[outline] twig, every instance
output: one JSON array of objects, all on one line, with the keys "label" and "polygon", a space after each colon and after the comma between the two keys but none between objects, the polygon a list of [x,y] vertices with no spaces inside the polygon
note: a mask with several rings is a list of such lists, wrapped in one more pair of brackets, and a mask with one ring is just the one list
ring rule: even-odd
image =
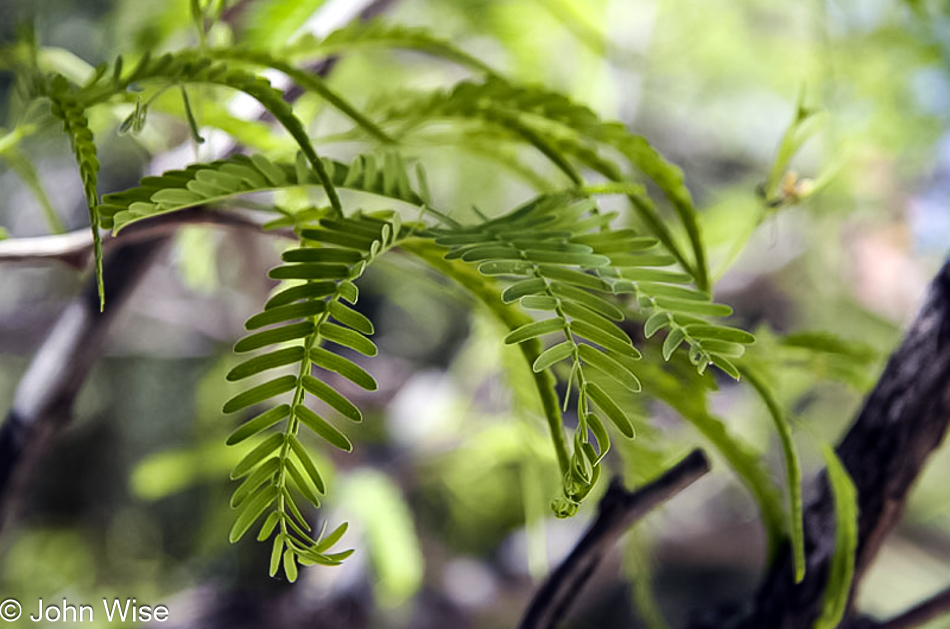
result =
[{"label": "twig", "polygon": [[[0,262],[26,262],[46,260],[58,260],[77,268],[86,268],[92,253],[93,243],[91,232],[87,229],[80,229],[66,234],[12,239],[0,241]],[[160,235],[170,235],[183,225],[213,225],[260,230],[261,224],[245,216],[234,212],[196,207],[165,215],[155,217],[147,221],[130,226],[117,237],[107,234],[102,237],[104,250],[127,244],[146,241]],[[273,230],[274,234],[293,238],[292,230]]]},{"label": "twig", "polygon": [[597,517],[568,557],[546,581],[535,595],[520,625],[519,629],[550,629],[560,620],[604,556],[630,527],[655,507],[676,495],[709,471],[709,462],[702,450],[695,450],[653,482],[634,492],[626,492],[618,478],[614,478],[599,504]]}]

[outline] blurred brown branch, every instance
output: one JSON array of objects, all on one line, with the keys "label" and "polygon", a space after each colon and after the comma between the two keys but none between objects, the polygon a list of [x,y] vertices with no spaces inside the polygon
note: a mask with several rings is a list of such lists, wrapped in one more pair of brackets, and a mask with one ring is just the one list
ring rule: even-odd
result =
[{"label": "blurred brown branch", "polygon": [[[215,225],[227,227],[260,230],[261,224],[243,215],[228,211],[196,207],[157,217],[129,227],[118,237],[105,233],[102,239],[105,252],[121,245],[147,241],[159,236],[172,234],[183,225]],[[17,238],[0,241],[0,262],[24,262],[44,260],[58,260],[77,268],[87,268],[93,248],[93,240],[90,230],[82,229],[64,234],[25,238]],[[286,237],[294,237],[291,230],[275,230],[269,233]]]}]

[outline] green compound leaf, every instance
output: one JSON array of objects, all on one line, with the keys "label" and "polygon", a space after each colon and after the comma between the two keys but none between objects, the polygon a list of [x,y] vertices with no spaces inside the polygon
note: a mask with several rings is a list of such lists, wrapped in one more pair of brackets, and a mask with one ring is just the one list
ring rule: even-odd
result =
[{"label": "green compound leaf", "polygon": [[[280,404],[237,429],[229,439],[236,444],[286,421],[281,430],[263,439],[232,471],[233,478],[247,477],[231,499],[240,510],[257,509],[257,495],[277,489],[278,499],[267,504],[272,510],[258,536],[260,542],[274,535],[274,557],[291,557],[291,569],[284,561],[284,571],[296,570],[298,565],[336,565],[350,553],[325,553],[330,545],[311,538],[309,525],[299,502],[300,498],[313,507],[320,507],[320,495],[326,492],[325,482],[299,439],[299,429],[307,429],[332,446],[348,452],[354,447],[344,433],[303,404],[306,393],[312,394],[352,421],[361,421],[363,415],[353,403],[327,383],[311,375],[313,365],[338,373],[367,390],[377,389],[376,381],[359,365],[320,346],[325,340],[371,354],[376,354],[376,346],[363,335],[373,333],[373,325],[365,316],[340,302],[345,299],[353,304],[359,295],[353,281],[363,273],[367,265],[404,238],[400,220],[392,212],[367,216],[357,215],[342,219],[308,218],[320,224],[302,229],[307,240],[323,243],[318,247],[304,246],[288,250],[283,256],[285,263],[270,274],[281,279],[303,279],[303,284],[282,289],[267,302],[264,311],[251,317],[244,325],[250,330],[269,325],[281,326],[260,332],[252,332],[235,346],[236,352],[267,348],[265,352],[240,364],[228,374],[231,380],[240,380],[277,367],[296,365],[297,376],[286,376],[252,388],[234,397],[224,406],[228,413],[292,390],[292,404]],[[248,160],[268,182],[291,174],[279,175],[260,160]],[[235,527],[235,535],[243,534],[249,524],[243,518]],[[280,561],[275,559],[271,570],[280,570]],[[239,518],[251,517],[242,510]],[[292,318],[305,320],[287,324]]]},{"label": "green compound leaf", "polygon": [[[99,225],[116,233],[129,225],[144,219],[197,206],[218,203],[240,195],[306,186],[324,186],[316,179],[301,181],[295,164],[275,163],[259,155],[251,156],[237,155],[232,158],[190,165],[186,169],[167,171],[160,176],[144,177],[138,187],[104,196],[98,214]],[[418,207],[423,203],[421,197],[408,187],[386,188],[382,175],[367,171],[366,164],[375,163],[375,157],[360,155],[349,165],[326,159],[321,160],[322,167],[334,188],[344,188],[381,196]],[[368,251],[373,238],[354,237],[343,232],[324,229],[304,231],[304,237],[312,241]],[[337,263],[353,257],[352,253],[335,253]],[[294,226],[294,221],[290,218],[285,221],[274,221],[273,226]],[[307,260],[315,262],[332,262],[332,260]],[[196,186],[196,181],[206,185]],[[289,254],[305,256],[310,254]]]},{"label": "green compound leaf", "polygon": [[99,299],[100,311],[104,310],[105,302],[102,243],[99,228],[100,214],[99,210],[100,202],[97,190],[99,163],[93,134],[89,127],[85,104],[81,102],[76,91],[62,75],[55,75],[50,82],[47,95],[51,103],[51,113],[62,121],[64,131],[69,138],[82,181],[93,239],[95,270]]},{"label": "green compound leaf", "polygon": [[490,67],[477,58],[459,49],[448,40],[437,36],[426,29],[387,24],[378,20],[366,22],[355,22],[348,26],[333,32],[323,40],[310,36],[304,36],[281,51],[282,55],[302,60],[319,58],[338,53],[364,49],[406,49],[445,59],[487,74],[494,74]]}]

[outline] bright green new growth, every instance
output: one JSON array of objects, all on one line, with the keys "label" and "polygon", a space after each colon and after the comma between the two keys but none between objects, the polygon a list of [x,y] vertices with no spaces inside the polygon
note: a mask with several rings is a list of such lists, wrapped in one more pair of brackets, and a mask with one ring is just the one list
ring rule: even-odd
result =
[{"label": "bright green new growth", "polygon": [[[326,491],[325,482],[300,438],[302,427],[348,453],[353,447],[343,431],[306,405],[309,394],[349,421],[362,422],[362,412],[342,394],[312,374],[313,365],[337,373],[366,390],[376,390],[376,381],[356,363],[321,346],[325,341],[372,357],[378,348],[367,337],[375,332],[371,322],[344,302],[355,304],[359,294],[353,282],[362,275],[367,265],[397,242],[402,232],[397,214],[383,218],[375,216],[355,216],[344,219],[321,218],[315,226],[303,229],[301,247],[284,251],[284,264],[269,271],[270,278],[298,282],[274,295],[264,306],[264,311],[248,319],[244,326],[251,332],[234,346],[237,353],[265,350],[230,370],[227,380],[240,381],[278,368],[295,365],[296,375],[278,376],[234,396],[223,407],[230,414],[262,403],[289,392],[291,401],[274,406],[245,422],[227,440],[231,446],[256,437],[259,443],[232,470],[231,479],[245,479],[235,492],[231,502],[238,514],[229,538],[236,543],[262,515],[269,512],[257,537],[262,541],[273,536],[272,576],[282,567],[291,582],[297,577],[297,564],[335,565],[352,552],[326,553],[343,533],[341,528],[324,539],[311,537],[309,523],[298,505],[298,495],[315,508]],[[279,423],[283,430],[261,435]]]},{"label": "bright green new growth", "polygon": [[[99,210],[102,227],[118,232],[130,224],[154,216],[189,208],[227,201],[232,197],[253,192],[265,192],[304,186],[325,187],[302,157],[294,165],[275,163],[260,155],[237,155],[229,159],[189,165],[186,169],[165,172],[160,176],[143,178],[139,187],[122,192],[105,195]],[[404,164],[395,154],[379,165],[374,155],[361,155],[349,165],[321,158],[321,164],[331,186],[375,194],[414,205],[422,204],[422,199],[413,190]],[[272,221],[268,227],[291,226],[297,223],[291,215],[285,220]]]},{"label": "bright green new growth", "polygon": [[[604,416],[624,435],[631,439],[635,433],[633,424],[620,403],[590,377],[590,369],[602,373],[631,392],[640,392],[641,384],[635,373],[640,354],[619,324],[626,318],[617,297],[634,293],[640,309],[663,316],[665,323],[683,331],[678,340],[663,349],[667,359],[683,340],[690,341],[690,357],[702,372],[710,361],[732,366],[718,351],[739,355],[752,336],[737,330],[711,325],[696,315],[727,315],[732,309],[710,302],[707,294],[681,285],[690,281],[689,276],[663,268],[676,264],[656,240],[628,228],[611,229],[614,214],[601,214],[592,200],[568,193],[542,197],[502,217],[468,228],[438,228],[430,230],[437,244],[451,249],[445,257],[475,264],[482,275],[507,278],[511,282],[500,295],[505,304],[519,303],[524,309],[551,313],[550,317],[528,322],[511,331],[505,340],[509,345],[541,338],[555,339],[530,365],[535,372],[551,369],[566,359],[570,364],[564,407],[568,405],[572,388],[577,390],[578,426],[574,433],[574,449],[564,473],[564,500],[555,504],[559,515],[572,515],[599,477],[599,467],[610,446]],[[703,344],[713,342],[716,352]]]},{"label": "bright green new growth", "polygon": [[[299,564],[337,564],[352,551],[332,552],[347,526],[313,535],[304,506],[317,507],[328,488],[306,444],[313,436],[345,452],[354,448],[341,425],[363,420],[360,409],[323,379],[313,367],[337,374],[366,390],[376,389],[375,379],[347,353],[374,355],[373,324],[355,308],[358,282],[367,266],[394,248],[417,258],[473,294],[508,330],[505,342],[520,349],[540,399],[560,467],[563,491],[552,503],[558,516],[572,515],[597,483],[613,430],[626,438],[634,438],[635,424],[618,391],[643,392],[670,404],[716,447],[757,500],[773,551],[783,536],[792,538],[797,567],[803,570],[799,474],[787,422],[764,388],[749,378],[767,402],[782,438],[790,493],[791,525],[783,514],[779,494],[760,457],[706,410],[702,391],[698,402],[684,399],[676,377],[663,369],[680,347],[699,375],[712,364],[737,380],[745,370],[739,359],[754,336],[714,320],[731,314],[730,307],[714,302],[697,213],[681,173],[642,138],[554,91],[514,85],[474,58],[425,31],[373,24],[348,26],[322,40],[306,37],[276,52],[242,47],[201,49],[141,58],[132,68],[122,61],[100,66],[82,86],[32,71],[32,94],[48,97],[71,140],[86,190],[102,295],[99,227],[117,232],[137,222],[189,208],[226,207],[240,195],[304,187],[325,197],[327,206],[292,211],[275,207],[276,217],[263,228],[291,228],[301,240],[268,275],[288,283],[245,323],[249,333],[233,349],[246,358],[227,375],[245,387],[224,406],[224,412],[248,414],[227,441],[249,449],[230,475],[241,482],[231,498],[237,515],[230,536],[236,542],[263,519],[256,537],[273,543],[270,572],[296,579]],[[299,150],[295,163],[285,163],[257,153],[197,164],[144,178],[136,188],[98,198],[96,149],[85,112],[120,101],[136,107],[117,130],[139,132],[147,123],[149,103],[133,92],[143,87],[180,90],[186,123],[197,141],[199,125],[189,103],[189,83],[235,89],[256,98],[293,139]],[[475,133],[490,141],[538,151],[559,174],[552,178],[496,151],[488,156],[544,185],[545,193],[507,213],[464,227],[433,206],[422,165],[417,163],[412,177],[401,150],[427,123],[458,122],[459,138]],[[319,77],[294,65],[302,60],[367,47],[409,48],[460,64],[482,75],[447,90],[394,97],[386,107],[363,113]],[[277,69],[336,109],[355,125],[344,137],[367,142],[370,147],[348,164],[318,156],[306,127],[282,93],[252,70],[260,66]],[[404,226],[397,211],[369,214],[343,208],[339,188],[381,196],[427,221]],[[594,197],[602,194],[622,194],[629,201],[629,215],[602,212]],[[654,202],[641,183],[645,177],[663,193],[667,208]],[[577,428],[566,429],[562,412],[576,407]],[[646,340],[638,350],[633,341],[641,325]],[[555,386],[559,379],[568,386],[560,399]]]}]

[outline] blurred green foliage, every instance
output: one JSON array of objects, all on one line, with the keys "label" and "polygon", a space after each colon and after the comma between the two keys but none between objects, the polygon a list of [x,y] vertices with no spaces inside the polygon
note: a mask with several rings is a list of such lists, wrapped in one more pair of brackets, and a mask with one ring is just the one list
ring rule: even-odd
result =
[{"label": "blurred green foliage", "polygon": [[[837,439],[869,389],[944,254],[950,233],[950,150],[946,127],[950,110],[950,18],[938,2],[611,1],[406,0],[392,7],[388,23],[422,25],[519,81],[560,89],[606,118],[618,118],[682,167],[698,208],[718,300],[735,307],[734,324],[757,333],[749,357],[791,420],[806,479],[824,463],[819,443]],[[232,428],[218,411],[234,390],[224,383],[242,320],[257,310],[271,287],[263,277],[282,246],[268,239],[195,228],[180,233],[174,254],[155,270],[150,290],[140,294],[81,398],[76,420],[44,462],[23,516],[1,540],[0,595],[96,598],[104,596],[183,597],[215,578],[275,598],[283,589],[258,575],[266,558],[251,544],[228,548],[222,533],[231,525],[225,472],[241,456],[220,446]],[[319,467],[340,490],[320,514],[334,523],[346,512],[354,525],[344,543],[361,549],[349,580],[366,579],[380,608],[374,626],[404,626],[432,590],[470,614],[476,626],[511,626],[536,578],[576,539],[577,520],[566,539],[546,507],[557,490],[557,464],[544,434],[545,424],[514,349],[499,344],[504,334],[467,298],[396,256],[370,271],[361,287],[377,326],[379,394],[370,396],[349,389],[368,419],[347,433],[359,446],[351,456],[319,449]],[[690,606],[711,607],[720,602],[706,587],[719,576],[755,575],[768,549],[756,527],[753,544],[728,542],[759,515],[721,463],[715,476],[652,517],[629,545],[627,567],[645,626],[678,625]],[[610,466],[634,486],[648,480],[702,438],[678,416],[722,423],[765,457],[772,480],[783,484],[781,447],[753,390],[710,374],[699,378],[682,358],[663,371],[640,374],[649,395],[623,398],[639,438],[615,441]],[[77,78],[115,55],[174,49],[197,41],[187,1],[47,2],[4,6],[0,27],[11,42],[15,21],[32,16],[46,67]],[[527,198],[554,169],[505,140],[460,127],[433,125],[408,137],[408,149],[427,164],[431,194],[460,221],[484,212],[493,216]],[[14,238],[82,227],[87,219],[66,143],[56,132],[38,132],[11,148],[3,142],[18,117],[11,79],[0,73],[0,186],[0,223]],[[950,458],[941,452],[920,482],[901,530],[865,585],[858,605],[871,612],[889,616],[945,584],[950,522],[944,482]],[[79,276],[57,266],[33,265],[0,272],[0,391],[10,392],[62,304],[77,291]],[[152,156],[165,154],[190,136],[179,93],[142,93],[150,102],[147,122],[138,136],[111,133],[137,105],[132,101],[89,117],[100,143],[101,193],[133,186]],[[344,54],[329,85],[372,116],[393,105],[373,94],[406,95],[459,79],[464,71],[413,53],[370,48]],[[285,44],[321,3],[257,0],[228,7],[206,37],[213,43]],[[204,87],[189,93],[197,123],[213,145],[216,128],[269,155],[291,159],[296,148],[283,132],[233,114],[231,94]],[[357,149],[340,116],[310,95],[295,106],[325,154],[347,161]],[[460,558],[472,557],[486,567],[499,602],[454,600],[441,579]],[[773,172],[781,140],[801,105],[820,113],[823,122],[787,163]],[[345,590],[347,577],[317,576],[300,584],[310,596]],[[789,202],[771,207],[756,190],[769,184]],[[275,198],[289,209],[309,202],[292,190]],[[203,144],[164,169],[210,154]],[[691,571],[709,576],[679,586],[676,578]],[[581,608],[575,626],[590,626],[591,609]],[[805,178],[823,183],[812,193],[796,184]],[[527,524],[530,540],[518,552],[518,532]],[[510,161],[507,172],[487,167],[497,157]]]}]

